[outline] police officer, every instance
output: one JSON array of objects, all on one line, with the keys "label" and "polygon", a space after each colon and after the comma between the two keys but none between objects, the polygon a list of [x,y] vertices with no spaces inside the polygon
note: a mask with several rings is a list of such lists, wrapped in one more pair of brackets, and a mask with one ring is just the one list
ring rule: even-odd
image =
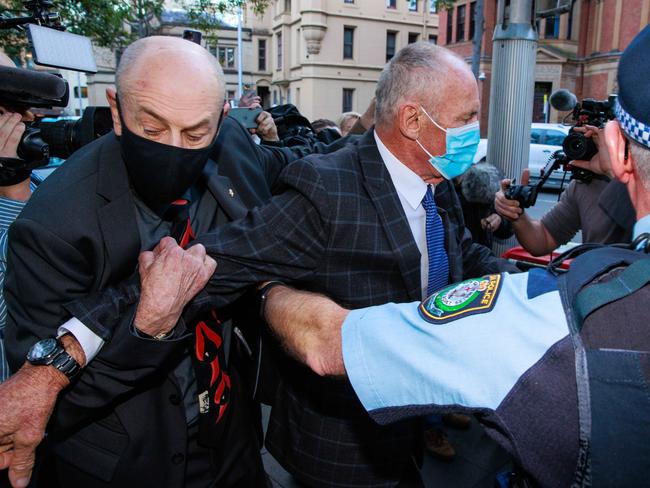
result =
[{"label": "police officer", "polygon": [[[554,266],[516,275],[496,274],[468,280],[440,289],[422,303],[390,304],[347,312],[325,298],[312,315],[328,319],[313,321],[307,334],[302,323],[295,335],[288,328],[279,332],[287,347],[320,375],[347,374],[361,402],[375,420],[384,425],[407,417],[462,411],[479,414],[491,436],[511,454],[526,477],[542,487],[595,486],[645,486],[650,459],[650,336],[647,317],[650,294],[650,89],[650,26],[644,29],[622,55],[618,73],[619,95],[615,121],[609,122],[604,133],[614,175],[625,184],[637,215],[633,244],[628,248],[603,246],[575,258],[568,273],[557,278]],[[272,325],[277,322],[275,304],[282,304],[282,286],[269,291],[275,299],[266,306],[265,315]],[[331,317],[344,319],[341,333]],[[585,248],[577,248],[570,256],[579,255]]]}]

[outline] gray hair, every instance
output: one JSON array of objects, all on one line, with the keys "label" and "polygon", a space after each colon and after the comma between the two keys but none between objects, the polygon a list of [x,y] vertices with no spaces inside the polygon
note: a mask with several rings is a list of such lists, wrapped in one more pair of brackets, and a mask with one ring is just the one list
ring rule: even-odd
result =
[{"label": "gray hair", "polygon": [[459,62],[466,65],[462,59],[447,49],[425,41],[421,41],[409,45],[400,50],[384,68],[380,76],[376,90],[376,100],[375,119],[377,124],[387,123],[394,119],[399,103],[407,96],[418,99],[430,106],[433,96],[433,105],[438,101],[436,95],[440,96],[440,89],[432,90],[431,87],[440,87],[444,86],[447,69],[454,63]]}]

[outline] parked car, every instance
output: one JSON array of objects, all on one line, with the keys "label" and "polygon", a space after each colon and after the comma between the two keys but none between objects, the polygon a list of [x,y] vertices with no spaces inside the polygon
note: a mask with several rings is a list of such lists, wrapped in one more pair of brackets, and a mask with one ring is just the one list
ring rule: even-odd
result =
[{"label": "parked car", "polygon": [[[530,179],[531,183],[535,183],[539,179],[541,172],[548,162],[551,155],[556,151],[562,149],[562,142],[568,133],[570,126],[559,124],[533,123],[531,127],[530,154],[529,159]],[[564,177],[566,186],[569,180],[569,175],[564,176],[564,171],[560,170],[555,170],[545,185],[546,188],[560,189]],[[484,161],[487,153],[487,139],[481,139],[474,162]]]}]

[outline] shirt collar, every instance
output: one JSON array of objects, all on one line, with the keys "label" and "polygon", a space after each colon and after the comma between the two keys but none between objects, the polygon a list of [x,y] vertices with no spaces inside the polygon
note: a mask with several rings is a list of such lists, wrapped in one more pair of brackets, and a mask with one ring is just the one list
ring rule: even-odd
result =
[{"label": "shirt collar", "polygon": [[[376,132],[374,130],[374,136],[379,152],[386,167],[390,175],[397,192],[404,198],[413,209],[417,209],[421,203],[427,191],[427,184],[415,173],[394,156],[383,143]],[[435,190],[435,186],[431,184],[433,192]]]},{"label": "shirt collar", "polygon": [[635,239],[640,235],[644,233],[650,233],[650,213],[637,221],[634,227],[633,235],[633,239]]}]

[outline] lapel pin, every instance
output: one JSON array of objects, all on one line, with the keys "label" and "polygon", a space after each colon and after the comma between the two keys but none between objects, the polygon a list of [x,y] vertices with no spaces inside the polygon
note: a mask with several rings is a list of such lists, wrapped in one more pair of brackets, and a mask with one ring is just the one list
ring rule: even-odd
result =
[{"label": "lapel pin", "polygon": [[229,194],[231,198],[234,198],[235,195],[233,190],[231,187],[228,191]]}]

